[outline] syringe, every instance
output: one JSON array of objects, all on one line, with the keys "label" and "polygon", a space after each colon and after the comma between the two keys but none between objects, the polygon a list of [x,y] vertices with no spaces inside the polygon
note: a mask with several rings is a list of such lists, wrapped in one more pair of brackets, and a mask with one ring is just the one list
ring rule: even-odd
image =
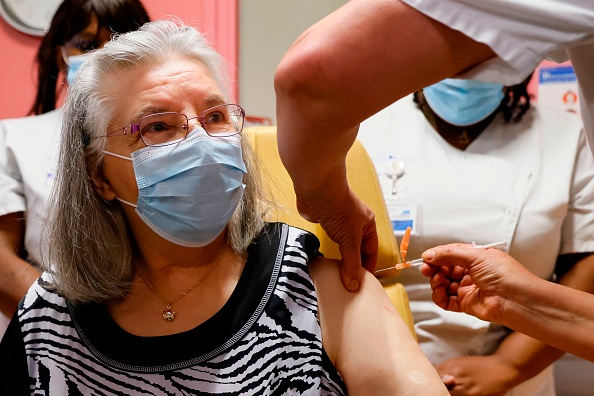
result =
[{"label": "syringe", "polygon": [[[390,270],[398,270],[406,268],[416,267],[421,265],[425,262],[422,258],[418,258],[410,261],[406,261],[402,263],[397,264],[393,267],[386,268],[375,271],[375,273]],[[491,248],[496,248],[506,246],[506,240],[482,245],[476,245],[473,241],[473,248],[484,248],[482,249]]]}]

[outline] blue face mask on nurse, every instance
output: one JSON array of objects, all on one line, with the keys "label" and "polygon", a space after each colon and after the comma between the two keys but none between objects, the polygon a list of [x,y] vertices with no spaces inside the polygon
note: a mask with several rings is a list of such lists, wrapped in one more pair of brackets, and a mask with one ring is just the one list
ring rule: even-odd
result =
[{"label": "blue face mask on nurse", "polygon": [[452,79],[446,79],[423,89],[423,93],[427,103],[433,111],[437,115],[445,121],[456,126],[465,126],[475,124],[490,116],[494,111],[498,109],[504,96],[502,84],[468,80]]},{"label": "blue face mask on nurse", "polygon": [[76,35],[71,39],[60,47],[61,54],[66,67],[66,77],[68,85],[72,84],[80,68],[91,52],[104,46],[109,40],[112,33],[110,30],[99,26],[96,18],[91,20],[89,27],[82,32]]}]

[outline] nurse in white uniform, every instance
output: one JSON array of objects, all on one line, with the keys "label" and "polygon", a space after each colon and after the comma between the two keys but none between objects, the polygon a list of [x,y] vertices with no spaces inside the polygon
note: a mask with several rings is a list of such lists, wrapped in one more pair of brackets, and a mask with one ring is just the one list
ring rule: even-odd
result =
[{"label": "nurse in white uniform", "polygon": [[0,120],[0,338],[4,333],[9,318],[28,288],[39,275],[37,266],[41,261],[41,226],[45,216],[44,205],[50,192],[56,165],[57,147],[61,126],[62,111],[56,108],[59,96],[66,86],[62,80],[72,81],[85,58],[84,52],[99,48],[108,41],[114,32],[122,33],[136,29],[150,20],[141,0],[64,0],[53,17],[50,28],[43,39],[37,56],[38,78],[37,96],[31,110],[37,116]]},{"label": "nurse in white uniform", "polygon": [[361,272],[361,260],[369,269],[373,268],[375,231],[374,219],[369,210],[349,189],[344,170],[344,159],[358,131],[359,123],[405,95],[448,77],[454,76],[509,85],[520,83],[547,55],[559,60],[571,59],[582,91],[580,97],[585,127],[590,145],[594,150],[594,72],[594,2],[587,0],[520,0],[516,1],[502,0],[483,1],[461,0],[351,0],[339,9],[309,28],[293,44],[280,62],[275,75],[279,153],[293,181],[302,215],[314,221],[320,221],[323,228],[338,242],[343,253],[343,282],[349,290],[356,290]]},{"label": "nurse in white uniform", "polygon": [[[495,110],[502,98],[501,85],[455,80],[446,80],[418,93],[424,112],[408,96],[362,124],[359,136],[375,161],[394,225],[401,230],[408,225],[414,226],[407,257],[413,259],[430,247],[455,242],[482,244],[505,240],[507,251],[533,273],[544,279],[551,279],[559,255],[564,262],[579,265],[594,260],[594,198],[594,161],[588,148],[579,118],[572,114],[532,108],[526,112],[520,122],[506,122],[503,114]],[[563,353],[528,337],[464,314],[445,311],[432,302],[429,281],[416,268],[403,270],[399,278],[408,291],[420,345],[441,374],[453,376],[452,394],[465,394],[473,387],[488,394],[505,391],[514,396],[555,395],[551,363]],[[567,278],[563,278],[568,286],[578,287]],[[464,128],[452,126],[445,119]]]}]

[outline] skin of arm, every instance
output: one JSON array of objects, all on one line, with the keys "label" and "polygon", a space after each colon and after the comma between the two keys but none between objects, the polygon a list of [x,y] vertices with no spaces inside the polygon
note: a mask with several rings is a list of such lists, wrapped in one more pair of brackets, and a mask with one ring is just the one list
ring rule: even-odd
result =
[{"label": "skin of arm", "polygon": [[412,8],[396,0],[352,0],[304,32],[290,48],[281,61],[275,74],[275,85],[277,106],[278,142],[281,158],[293,181],[299,210],[302,216],[312,222],[319,222],[333,240],[339,244],[343,262],[341,274],[344,285],[351,291],[357,291],[362,274],[361,264],[370,271],[374,269],[377,250],[377,239],[373,213],[350,190],[346,179],[345,157],[356,137],[360,122],[407,94],[457,73],[494,56],[490,48],[425,16]]},{"label": "skin of arm", "polygon": [[323,344],[325,350],[346,383],[349,395],[418,395],[422,394],[439,395],[447,395],[448,393],[437,373],[424,355],[385,293],[378,280],[369,273],[364,274],[359,292],[351,293],[344,288],[337,275],[339,270],[338,262],[332,260],[316,257],[308,264],[317,294]]},{"label": "skin of arm", "polygon": [[[562,356],[564,352],[535,339],[514,331],[505,338],[494,354],[487,356],[464,356],[449,360],[436,367],[442,378],[448,374],[449,381],[445,383],[452,395],[478,394],[495,396],[504,394],[515,386],[535,376]],[[560,256],[558,260],[559,264],[565,267],[571,267],[569,271],[562,276],[559,283],[572,288],[590,293],[594,292],[594,254],[569,254]],[[485,376],[486,371],[489,375]]]},{"label": "skin of arm", "polygon": [[19,302],[26,293],[29,288],[40,275],[38,271],[22,258],[24,254],[23,247],[23,243],[25,228],[25,222],[23,216],[23,212],[18,212],[0,216],[0,309],[4,315],[11,317],[16,310]]},{"label": "skin of arm", "polygon": [[[426,262],[422,268],[422,273],[430,278],[430,283],[433,290],[433,301],[441,308],[456,312],[464,312],[484,320],[499,323],[525,335],[535,338],[561,350],[571,353],[594,362],[594,309],[594,296],[590,294],[538,278],[505,253],[495,249],[474,249],[469,245],[452,244],[433,248],[423,253],[423,257]],[[592,264],[589,259],[585,267],[581,265],[566,275],[576,277]],[[564,280],[569,283],[571,277]]]}]

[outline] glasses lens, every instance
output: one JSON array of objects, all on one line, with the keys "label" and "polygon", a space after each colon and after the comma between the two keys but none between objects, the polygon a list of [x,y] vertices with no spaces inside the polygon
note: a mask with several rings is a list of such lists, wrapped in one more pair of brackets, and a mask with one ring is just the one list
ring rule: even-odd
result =
[{"label": "glasses lens", "polygon": [[147,116],[141,119],[139,126],[141,136],[145,144],[151,146],[156,146],[172,144],[185,139],[187,132],[187,119],[184,114],[176,113],[159,113]]},{"label": "glasses lens", "polygon": [[231,136],[239,133],[243,130],[244,114],[243,110],[239,105],[229,104],[224,105],[220,105],[207,110],[203,114],[203,126],[208,134],[214,136]]}]

